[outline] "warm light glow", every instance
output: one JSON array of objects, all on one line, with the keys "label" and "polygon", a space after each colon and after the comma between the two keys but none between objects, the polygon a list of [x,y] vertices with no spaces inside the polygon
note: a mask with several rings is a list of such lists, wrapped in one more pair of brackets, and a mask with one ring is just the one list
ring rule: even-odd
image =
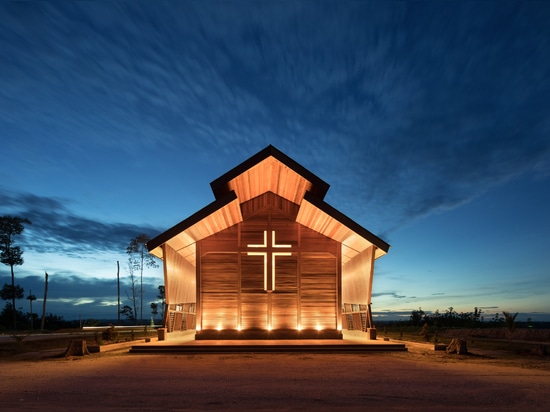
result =
[{"label": "warm light glow", "polygon": [[264,290],[267,290],[267,252],[247,252],[248,256],[263,256],[264,260],[264,266],[263,264],[264,270]]},{"label": "warm light glow", "polygon": [[217,330],[220,331],[222,330],[222,326],[220,323],[217,327]]},{"label": "warm light glow", "polygon": [[200,325],[197,325],[196,327],[196,331],[200,331],[201,329]]},{"label": "warm light glow", "polygon": [[250,244],[246,245],[249,247],[256,248],[263,248],[267,247],[267,231],[265,231],[263,232],[264,236],[264,239],[263,244]]},{"label": "warm light glow", "polygon": [[290,256],[293,254],[290,252],[273,252],[272,255],[272,290],[275,290],[275,257],[278,256]]},{"label": "warm light glow", "polygon": [[[293,245],[287,244],[277,244],[275,238],[275,231],[272,231],[272,243],[273,247],[278,248],[289,248]],[[264,232],[264,239],[265,237],[265,230]]]},{"label": "warm light glow", "polygon": [[300,325],[298,325],[297,328],[298,331],[301,331],[302,330],[302,326]]},{"label": "warm light glow", "polygon": [[[272,284],[271,290],[275,290],[275,256],[290,256],[293,254],[290,252],[271,252],[272,263],[271,286]],[[267,256],[269,251],[265,252],[248,252],[247,255],[250,256],[263,256],[264,260],[264,290],[267,290],[268,286],[267,277]],[[263,244],[248,244],[247,246],[251,248],[268,248],[268,242],[267,231],[263,231]],[[276,244],[276,238],[275,231],[272,231],[271,244],[272,248],[289,248],[293,246],[289,244]]]},{"label": "warm light glow", "polygon": [[322,327],[319,323],[316,328],[318,330],[316,331],[321,331],[322,329]]},{"label": "warm light glow", "polygon": [[267,329],[269,331],[273,330],[272,329],[271,325],[269,325]]},{"label": "warm light glow", "polygon": [[237,329],[238,331],[242,331],[240,330],[242,329],[240,325],[239,325]]}]

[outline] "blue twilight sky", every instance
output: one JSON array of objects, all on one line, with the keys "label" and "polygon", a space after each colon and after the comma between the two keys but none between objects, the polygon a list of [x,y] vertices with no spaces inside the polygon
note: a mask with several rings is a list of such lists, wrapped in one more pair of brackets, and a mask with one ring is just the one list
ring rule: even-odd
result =
[{"label": "blue twilight sky", "polygon": [[[155,236],[213,201],[209,183],[271,143],[331,185],[325,201],[392,245],[389,254],[377,261],[372,310],[385,316],[408,315],[413,309],[472,311],[475,306],[483,308],[486,320],[503,310],[521,313],[517,320],[550,320],[550,2],[521,1],[345,2],[336,1],[276,2],[265,1],[133,2],[1,2],[0,11],[0,213],[28,217],[33,223],[18,240],[24,251],[25,264],[16,268],[16,282],[39,298],[33,305],[41,312],[45,270],[50,274],[47,311],[69,319],[117,317],[116,261],[121,261],[122,297],[128,292],[125,249],[131,239],[142,232]],[[144,314],[163,280],[161,269],[145,271]],[[0,284],[10,282],[9,266],[1,266]],[[20,300],[20,306],[28,312],[28,300]]]}]

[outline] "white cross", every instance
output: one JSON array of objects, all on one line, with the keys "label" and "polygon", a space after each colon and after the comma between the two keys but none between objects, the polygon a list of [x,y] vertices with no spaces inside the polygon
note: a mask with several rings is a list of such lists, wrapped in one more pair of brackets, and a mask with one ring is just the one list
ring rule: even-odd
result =
[{"label": "white cross", "polygon": [[289,244],[277,244],[275,238],[275,231],[271,231],[271,245],[268,245],[267,231],[264,231],[264,239],[263,244],[250,244],[246,246],[253,248],[265,248],[268,250],[264,252],[248,252],[247,254],[250,256],[263,256],[264,260],[264,290],[268,291],[268,285],[267,264],[268,254],[271,253],[271,273],[271,290],[275,290],[275,260],[276,256],[290,256],[293,254],[290,252],[275,252],[271,251],[271,248],[289,248],[292,246]]}]

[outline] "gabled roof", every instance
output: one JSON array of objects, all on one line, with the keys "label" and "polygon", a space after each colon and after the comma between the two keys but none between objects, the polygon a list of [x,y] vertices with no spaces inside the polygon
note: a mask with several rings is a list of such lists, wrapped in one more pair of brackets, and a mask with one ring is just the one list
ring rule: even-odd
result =
[{"label": "gabled roof", "polygon": [[323,200],[329,187],[327,183],[270,145],[212,182],[211,186],[216,200],[186,219],[149,241],[147,245],[150,252],[159,258],[163,259],[162,244],[167,244],[191,262],[195,264],[195,243],[200,240],[223,230],[243,220],[240,205],[245,202],[267,192],[271,192],[298,205],[299,211],[295,221],[343,244],[342,245],[342,257],[344,263],[371,246],[375,246],[375,258],[386,254],[391,246],[328,204]]},{"label": "gabled roof", "polygon": [[264,149],[212,182],[211,187],[216,199],[232,190],[239,191],[241,203],[269,191],[276,193],[298,205],[304,189],[323,200],[330,186],[317,176],[271,145]]}]

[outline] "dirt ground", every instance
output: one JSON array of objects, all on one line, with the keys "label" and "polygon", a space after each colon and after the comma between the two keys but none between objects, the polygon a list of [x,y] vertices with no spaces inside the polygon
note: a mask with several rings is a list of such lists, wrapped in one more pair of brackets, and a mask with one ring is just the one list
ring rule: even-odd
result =
[{"label": "dirt ground", "polygon": [[489,354],[449,355],[418,344],[410,344],[408,352],[353,354],[273,354],[141,355],[128,353],[128,349],[97,353],[81,357],[17,357],[1,360],[0,409],[24,411],[50,410],[63,411],[137,411],[253,410],[258,411],[305,410],[326,411],[330,410],[353,411],[545,411],[550,410],[550,360],[538,356],[516,359],[502,358]]}]

